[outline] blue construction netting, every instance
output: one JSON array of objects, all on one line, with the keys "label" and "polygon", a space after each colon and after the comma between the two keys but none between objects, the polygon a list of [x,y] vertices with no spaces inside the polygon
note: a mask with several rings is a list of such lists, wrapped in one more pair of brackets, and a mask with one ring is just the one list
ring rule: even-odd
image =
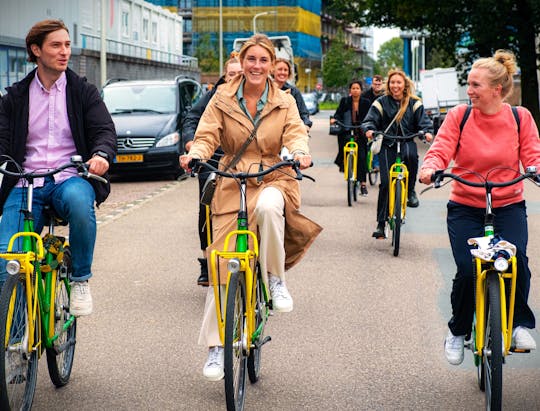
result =
[{"label": "blue construction netting", "polygon": [[[299,7],[319,15],[321,11],[321,0],[222,0],[222,7]],[[219,7],[219,0],[193,0],[192,5],[194,7]]]}]

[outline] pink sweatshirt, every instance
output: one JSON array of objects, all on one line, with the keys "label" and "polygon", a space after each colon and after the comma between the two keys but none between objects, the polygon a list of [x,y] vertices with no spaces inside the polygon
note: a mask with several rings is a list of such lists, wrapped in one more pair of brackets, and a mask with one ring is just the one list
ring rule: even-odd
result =
[{"label": "pink sweatshirt", "polygon": [[[517,177],[515,170],[519,170],[520,162],[523,167],[536,166],[540,174],[540,143],[538,130],[530,112],[522,106],[518,108],[520,120],[520,132],[518,137],[517,124],[510,106],[505,103],[502,110],[493,116],[484,114],[473,108],[460,136],[459,128],[467,105],[459,105],[449,111],[436,136],[435,141],[424,157],[421,169],[446,169],[454,159],[452,172],[472,181],[482,181],[472,174],[465,174],[469,169],[485,177],[494,166],[500,168],[489,173],[488,181],[506,181]],[[453,181],[449,200],[465,205],[485,209],[485,189],[475,188]],[[512,186],[501,188],[494,188],[492,192],[492,207],[500,207],[523,201],[523,181]]]}]

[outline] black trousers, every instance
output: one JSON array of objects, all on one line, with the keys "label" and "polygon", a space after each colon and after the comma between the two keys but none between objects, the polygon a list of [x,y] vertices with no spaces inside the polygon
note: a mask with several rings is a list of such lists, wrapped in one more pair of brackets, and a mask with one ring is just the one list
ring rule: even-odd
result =
[{"label": "black trousers", "polygon": [[[447,206],[447,228],[454,258],[457,268],[457,272],[453,282],[451,296],[452,316],[447,325],[454,335],[468,335],[471,331],[475,303],[474,298],[474,284],[472,258],[470,251],[473,247],[467,244],[467,240],[472,237],[480,237],[484,235],[484,209],[466,206],[450,201]],[[527,219],[525,201],[503,207],[494,209],[495,219],[494,224],[495,232],[517,247],[517,283],[514,318],[514,327],[521,326],[531,329],[535,328],[535,317],[527,303],[529,292],[531,274],[528,265],[528,258],[526,254],[528,235]]]}]

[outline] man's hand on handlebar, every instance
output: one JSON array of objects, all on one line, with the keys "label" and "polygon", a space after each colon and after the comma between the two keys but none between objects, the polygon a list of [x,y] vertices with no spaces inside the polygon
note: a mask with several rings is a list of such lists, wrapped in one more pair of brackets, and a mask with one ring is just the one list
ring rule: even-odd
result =
[{"label": "man's hand on handlebar", "polygon": [[95,156],[91,158],[87,161],[88,169],[89,172],[96,175],[101,176],[105,174],[109,168],[109,164],[107,160],[105,158],[95,155]]}]

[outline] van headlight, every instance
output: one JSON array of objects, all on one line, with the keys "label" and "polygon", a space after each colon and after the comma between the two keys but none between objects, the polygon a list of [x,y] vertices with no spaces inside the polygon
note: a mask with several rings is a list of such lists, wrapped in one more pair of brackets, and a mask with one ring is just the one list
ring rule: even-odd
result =
[{"label": "van headlight", "polygon": [[178,132],[174,132],[172,133],[167,135],[162,138],[156,143],[156,147],[162,147],[171,146],[176,144],[180,141],[180,137]]}]

